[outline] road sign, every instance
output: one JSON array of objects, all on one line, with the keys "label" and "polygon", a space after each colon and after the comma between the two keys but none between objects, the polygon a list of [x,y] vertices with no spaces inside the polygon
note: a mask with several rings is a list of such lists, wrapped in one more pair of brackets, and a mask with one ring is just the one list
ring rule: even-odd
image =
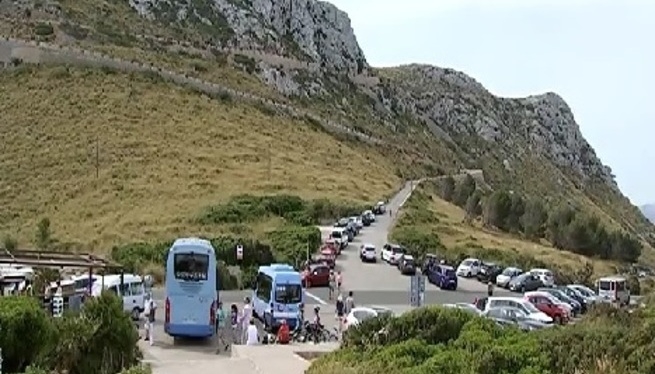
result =
[{"label": "road sign", "polygon": [[243,246],[241,245],[237,245],[236,250],[236,256],[237,260],[242,260],[243,258]]},{"label": "road sign", "polygon": [[414,307],[419,307],[424,304],[425,292],[425,277],[421,274],[416,274],[410,278],[410,305]]}]

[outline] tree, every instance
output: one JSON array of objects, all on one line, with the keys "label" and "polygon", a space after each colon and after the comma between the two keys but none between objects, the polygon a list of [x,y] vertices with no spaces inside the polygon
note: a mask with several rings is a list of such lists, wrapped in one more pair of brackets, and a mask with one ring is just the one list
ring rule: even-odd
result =
[{"label": "tree", "polygon": [[50,220],[48,218],[44,218],[39,221],[37,226],[37,230],[35,240],[35,244],[38,249],[44,250],[48,249],[52,242],[52,237]]},{"label": "tree", "polygon": [[564,205],[557,208],[553,213],[549,215],[546,226],[546,231],[548,239],[555,248],[564,249],[567,247],[567,236],[566,229],[576,216],[576,211],[571,207],[567,205]]},{"label": "tree", "polygon": [[522,196],[517,193],[510,193],[510,210],[508,215],[506,221],[505,225],[509,231],[516,233],[521,232],[522,230],[521,218],[525,211],[525,203]]},{"label": "tree", "polygon": [[444,178],[443,178],[440,183],[440,194],[443,199],[452,203],[454,195],[455,191],[455,181],[452,176],[448,176]]},{"label": "tree", "polygon": [[535,198],[528,200],[525,206],[524,212],[520,219],[523,231],[527,238],[534,240],[541,239],[544,235],[544,226],[548,217],[547,213],[541,200]]},{"label": "tree", "polygon": [[467,200],[465,209],[466,211],[466,216],[465,218],[467,222],[471,222],[471,221],[479,216],[482,212],[481,203],[480,205],[481,198],[480,193],[477,191],[471,194]]},{"label": "tree", "polygon": [[458,184],[455,190],[454,197],[454,203],[460,207],[464,207],[469,197],[476,191],[477,187],[476,183],[472,176],[467,174],[465,178]]},{"label": "tree", "polygon": [[493,226],[501,230],[505,231],[509,230],[506,224],[511,211],[511,197],[505,190],[499,190],[492,193],[486,200],[483,212],[484,222],[485,226]]}]

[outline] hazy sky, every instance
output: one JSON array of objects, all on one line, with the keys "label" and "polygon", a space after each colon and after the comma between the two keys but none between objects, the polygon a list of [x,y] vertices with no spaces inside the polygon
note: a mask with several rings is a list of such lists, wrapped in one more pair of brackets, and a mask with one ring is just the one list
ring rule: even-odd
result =
[{"label": "hazy sky", "polygon": [[636,204],[655,202],[655,168],[646,161],[655,159],[655,80],[655,0],[451,0],[329,0],[349,14],[359,42],[370,64],[377,66],[389,66],[413,62],[427,63],[463,71],[475,78],[497,95],[515,97],[552,91],[561,95],[571,107],[583,133],[604,163],[612,167],[622,191]]}]

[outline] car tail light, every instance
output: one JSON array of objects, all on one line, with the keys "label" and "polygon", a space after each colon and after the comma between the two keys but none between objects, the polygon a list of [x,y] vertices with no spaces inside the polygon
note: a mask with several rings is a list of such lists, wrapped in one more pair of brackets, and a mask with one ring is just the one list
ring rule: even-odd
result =
[{"label": "car tail light", "polygon": [[210,322],[212,326],[215,326],[216,324],[216,300],[212,301],[210,308]]},{"label": "car tail light", "polygon": [[165,301],[165,322],[168,323],[170,322],[171,306],[169,298],[167,297]]}]

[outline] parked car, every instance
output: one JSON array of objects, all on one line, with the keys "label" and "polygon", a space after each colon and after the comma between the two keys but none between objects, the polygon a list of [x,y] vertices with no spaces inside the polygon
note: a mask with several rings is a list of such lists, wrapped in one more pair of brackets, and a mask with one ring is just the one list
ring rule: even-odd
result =
[{"label": "parked car", "polygon": [[403,275],[412,275],[416,274],[416,264],[414,259],[413,256],[407,254],[403,254],[398,261],[398,268]]},{"label": "parked car", "polygon": [[377,260],[376,247],[372,244],[363,244],[360,248],[360,260],[363,262],[376,262]]},{"label": "parked car", "polygon": [[363,212],[363,215],[367,216],[369,219],[371,223],[372,223],[376,221],[376,217],[372,210],[367,210]]},{"label": "parked car", "polygon": [[323,249],[319,254],[316,261],[324,263],[331,269],[334,269],[336,265],[336,257],[332,251],[328,249]]},{"label": "parked car", "polygon": [[376,306],[371,306],[369,307],[356,307],[351,310],[346,317],[346,328],[357,325],[364,321],[369,319],[374,318],[385,316],[392,316],[393,312],[389,309],[384,307]]},{"label": "parked car", "polygon": [[311,264],[309,268],[305,270],[301,273],[302,281],[303,286],[307,288],[316,287],[326,287],[329,285],[330,269],[326,264]]},{"label": "parked car", "polygon": [[454,268],[447,265],[436,264],[431,266],[426,273],[428,281],[442,289],[456,290],[458,285],[458,279]]},{"label": "parked car", "polygon": [[529,318],[529,316],[522,309],[511,307],[500,307],[494,308],[488,310],[482,314],[485,317],[493,319],[499,324],[503,326],[516,326],[522,330],[531,331],[545,328],[553,326],[553,325]]},{"label": "parked car", "polygon": [[364,213],[360,216],[360,218],[364,227],[368,227],[371,225],[372,221],[368,215]]},{"label": "parked car", "polygon": [[481,266],[480,270],[476,276],[477,280],[481,282],[487,283],[490,281],[495,284],[497,277],[504,269],[499,265],[491,262],[483,262]]},{"label": "parked car", "polygon": [[585,299],[586,300],[588,305],[592,305],[597,303],[598,301],[598,295],[591,289],[583,285],[575,284],[571,284],[566,286],[576,291],[582,295]]},{"label": "parked car", "polygon": [[355,236],[359,234],[360,231],[362,226],[361,226],[359,222],[358,224],[357,217],[349,217],[348,220],[348,229],[352,230],[352,231]]},{"label": "parked car", "polygon": [[521,292],[534,291],[541,287],[545,286],[539,277],[530,273],[524,273],[512,279],[509,283],[509,290],[515,292]]},{"label": "parked car", "polygon": [[553,324],[553,319],[538,309],[528,301],[524,299],[516,297],[484,297],[482,298],[476,299],[475,304],[477,308],[483,312],[485,312],[490,309],[502,307],[508,307],[517,308],[523,311],[529,319],[539,321],[548,324]]},{"label": "parked car", "polygon": [[406,249],[399,245],[386,243],[381,252],[381,257],[382,261],[385,261],[390,264],[397,265],[402,255],[406,253]]},{"label": "parked car", "polygon": [[528,271],[531,273],[539,277],[545,287],[553,287],[555,284],[554,276],[552,272],[550,270],[541,268],[535,268]]},{"label": "parked car", "polygon": [[550,294],[543,292],[529,292],[524,295],[525,300],[533,304],[538,309],[553,319],[554,322],[558,324],[564,324],[568,322],[570,318],[569,310],[564,304],[559,302]]},{"label": "parked car", "polygon": [[341,247],[339,242],[334,239],[330,238],[326,239],[321,248],[321,251],[325,250],[323,249],[328,249],[332,251],[335,255],[335,256],[339,256],[341,253]]},{"label": "parked car", "polygon": [[503,288],[509,288],[509,284],[511,280],[523,273],[522,269],[514,267],[508,267],[503,270],[496,278],[496,286]]},{"label": "parked car", "polygon": [[550,294],[563,303],[568,304],[571,308],[572,316],[574,317],[583,313],[582,304],[570,297],[563,291],[559,289],[543,287],[538,289],[537,291],[546,292]]},{"label": "parked car", "polygon": [[349,222],[348,219],[349,218],[340,218],[336,223],[335,221],[334,227],[346,228],[347,227]]},{"label": "parked car", "polygon": [[330,234],[330,238],[335,240],[339,242],[341,250],[346,249],[350,241],[349,238],[348,234],[345,228],[341,227],[335,227]]},{"label": "parked car", "polygon": [[373,213],[377,215],[381,215],[386,213],[386,207],[384,202],[383,201],[379,201],[374,207],[372,211],[373,211]]},{"label": "parked car", "polygon": [[353,221],[359,233],[363,227],[363,223],[361,219],[361,217],[357,216],[352,216],[354,217],[350,217],[349,220]]},{"label": "parked car", "polygon": [[425,275],[427,275],[430,268],[435,265],[440,264],[440,260],[438,256],[437,255],[432,253],[429,253],[424,256],[423,261],[421,265],[421,272]]},{"label": "parked car", "polygon": [[482,313],[474,304],[464,303],[455,303],[453,304],[443,304],[442,307],[448,308],[459,309],[473,314],[477,316],[481,315]]},{"label": "parked car", "polygon": [[479,273],[481,266],[482,262],[478,259],[472,258],[467,258],[459,264],[455,273],[459,276],[467,277],[469,278],[475,276]]}]

